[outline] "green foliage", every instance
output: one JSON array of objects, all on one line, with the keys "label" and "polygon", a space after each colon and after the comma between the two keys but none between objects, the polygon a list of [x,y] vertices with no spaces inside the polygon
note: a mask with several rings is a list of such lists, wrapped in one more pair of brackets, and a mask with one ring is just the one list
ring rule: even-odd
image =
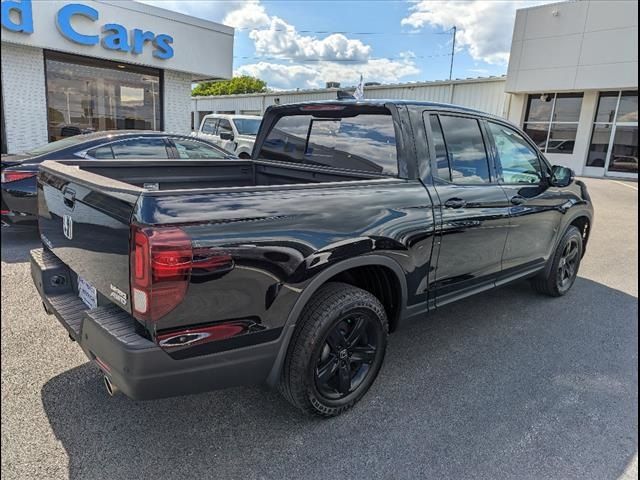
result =
[{"label": "green foliage", "polygon": [[192,91],[192,96],[227,95],[255,93],[266,92],[266,82],[254,77],[246,76],[235,77],[230,80],[224,81],[206,82],[198,84]]}]

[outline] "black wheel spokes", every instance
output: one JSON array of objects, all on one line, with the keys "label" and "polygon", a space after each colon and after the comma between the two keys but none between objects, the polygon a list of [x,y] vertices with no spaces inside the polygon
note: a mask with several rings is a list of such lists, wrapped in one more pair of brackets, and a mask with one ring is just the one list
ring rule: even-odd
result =
[{"label": "black wheel spokes", "polygon": [[[329,352],[325,357],[321,356],[316,367],[316,385],[323,394],[330,398],[342,398],[355,390],[365,378],[371,364],[375,361],[377,349],[374,338],[370,339],[369,328],[370,319],[364,316],[358,316],[346,318],[337,323],[326,339],[325,351]],[[372,345],[369,340],[374,341]]]},{"label": "black wheel spokes", "polygon": [[560,262],[558,274],[558,278],[560,286],[563,287],[567,286],[573,279],[575,275],[578,262],[578,255],[579,251],[578,244],[575,240],[571,240],[565,247]]},{"label": "black wheel spokes", "polygon": [[325,385],[335,376],[339,366],[338,358],[332,355],[329,360],[325,362],[322,366],[317,369],[316,377],[319,384]]}]

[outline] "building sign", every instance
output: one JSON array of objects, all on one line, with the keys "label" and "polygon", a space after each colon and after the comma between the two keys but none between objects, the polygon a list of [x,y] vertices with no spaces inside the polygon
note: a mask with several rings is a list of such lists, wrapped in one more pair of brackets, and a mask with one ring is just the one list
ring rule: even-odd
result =
[{"label": "building sign", "polygon": [[[90,46],[101,45],[104,49],[131,53],[135,55],[141,55],[145,48],[152,48],[153,57],[164,60],[173,57],[174,51],[172,46],[173,38],[166,34],[156,34],[151,31],[138,28],[129,29],[118,23],[111,23],[99,24],[100,15],[97,9],[90,6],[78,3],[71,3],[61,7],[56,13],[55,22],[59,33],[68,40],[80,45]],[[3,29],[27,35],[34,33],[33,10],[32,0],[3,0],[1,6],[1,23]],[[92,29],[80,28],[74,20],[87,20],[97,25]]]}]

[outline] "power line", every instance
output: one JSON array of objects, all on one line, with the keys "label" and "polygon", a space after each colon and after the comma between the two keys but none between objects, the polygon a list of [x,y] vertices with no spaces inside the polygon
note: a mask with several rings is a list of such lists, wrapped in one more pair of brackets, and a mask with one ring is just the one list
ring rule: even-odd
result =
[{"label": "power line", "polygon": [[442,57],[448,57],[452,56],[452,53],[445,53],[447,54],[423,55],[417,55],[394,57],[368,57],[365,59],[335,59],[313,58],[301,58],[277,56],[234,56],[233,59],[252,60],[289,60],[297,62],[340,62],[361,63],[365,63],[372,60],[403,60],[422,59]]},{"label": "power line", "polygon": [[404,32],[391,32],[373,31],[369,32],[365,31],[361,32],[347,31],[315,30],[300,30],[293,28],[282,28],[270,29],[268,24],[263,26],[255,27],[233,27],[239,31],[260,31],[287,32],[291,31],[295,33],[304,34],[324,34],[322,35],[336,34],[365,36],[372,35],[436,35],[449,34],[449,32],[436,32],[418,31],[416,30]]}]

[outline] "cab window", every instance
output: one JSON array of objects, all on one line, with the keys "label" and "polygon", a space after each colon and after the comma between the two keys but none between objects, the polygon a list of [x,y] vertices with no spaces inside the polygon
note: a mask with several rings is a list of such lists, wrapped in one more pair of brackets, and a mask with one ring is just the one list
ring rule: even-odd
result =
[{"label": "cab window", "polygon": [[477,119],[450,115],[433,115],[430,119],[432,138],[436,152],[437,170],[437,175],[444,180],[457,184],[483,184],[492,182],[489,169],[488,157],[480,125]]}]

